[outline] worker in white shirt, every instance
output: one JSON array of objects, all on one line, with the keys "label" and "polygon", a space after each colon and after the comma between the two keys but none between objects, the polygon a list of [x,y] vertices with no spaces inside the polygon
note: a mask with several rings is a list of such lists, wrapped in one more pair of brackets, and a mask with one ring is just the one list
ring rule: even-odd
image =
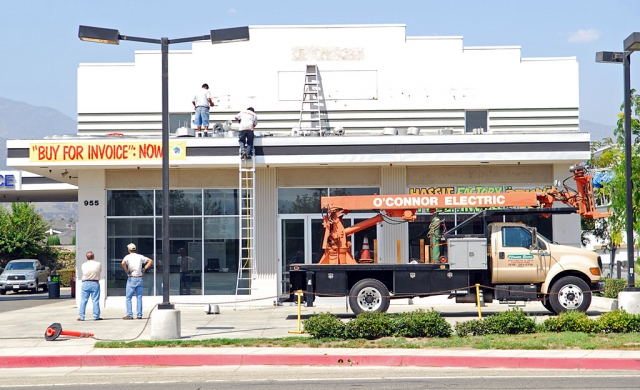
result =
[{"label": "worker in white shirt", "polygon": [[253,130],[257,124],[258,120],[253,107],[248,107],[247,109],[239,112],[234,119],[239,120],[239,141],[241,158],[251,159],[254,154],[254,149],[253,144],[254,138],[254,134]]},{"label": "worker in white shirt", "polygon": [[93,252],[90,251],[86,253],[87,261],[81,265],[82,275],[81,300],[79,307],[79,316],[78,321],[84,321],[86,308],[89,299],[91,296],[93,308],[93,314],[94,320],[103,320],[100,316],[100,308],[99,304],[100,296],[100,287],[99,283],[101,272],[101,266],[100,262],[96,261]]},{"label": "worker in white shirt", "polygon": [[204,126],[204,136],[207,137],[207,132],[209,125],[209,108],[215,106],[211,99],[211,92],[209,91],[209,87],[206,83],[202,85],[202,89],[197,93],[195,95],[192,102],[194,106],[195,110],[195,117],[194,122],[197,127],[197,136],[202,138],[202,132],[201,130]]}]

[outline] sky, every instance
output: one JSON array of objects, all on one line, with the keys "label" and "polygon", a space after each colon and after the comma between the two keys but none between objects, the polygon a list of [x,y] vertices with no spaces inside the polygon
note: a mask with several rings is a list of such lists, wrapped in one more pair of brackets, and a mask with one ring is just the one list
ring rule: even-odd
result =
[{"label": "sky", "polygon": [[[510,0],[385,0],[328,0],[316,1],[294,0],[131,0],[88,1],[83,0],[0,0],[0,97],[54,108],[75,119],[77,115],[76,80],[78,64],[96,62],[133,62],[135,50],[154,50],[153,45],[124,41],[118,46],[82,42],[77,38],[79,24],[117,29],[121,34],[152,38],[178,38],[205,35],[212,29],[252,25],[359,24],[405,24],[407,36],[463,36],[465,46],[521,46],[522,57],[577,57],[580,71],[580,118],[615,127],[616,118],[623,100],[623,69],[621,65],[595,63],[596,51],[622,51],[623,40],[640,27],[637,16],[639,8],[638,0],[540,0],[532,1]],[[640,89],[640,65],[635,66],[632,55],[632,88]],[[190,49],[190,44],[172,45],[170,49]]]}]

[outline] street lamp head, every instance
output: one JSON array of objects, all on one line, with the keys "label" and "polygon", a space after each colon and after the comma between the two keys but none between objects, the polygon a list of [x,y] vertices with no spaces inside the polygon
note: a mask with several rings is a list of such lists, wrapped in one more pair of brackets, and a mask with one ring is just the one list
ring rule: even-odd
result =
[{"label": "street lamp head", "polygon": [[120,38],[119,30],[87,26],[79,25],[79,31],[78,36],[80,40],[85,41],[108,44],[113,44],[118,45]]},{"label": "street lamp head", "polygon": [[638,32],[634,32],[628,37],[624,40],[624,50],[627,51],[633,52],[634,51],[639,51],[640,49],[640,33]]},{"label": "street lamp head", "polygon": [[249,40],[249,26],[241,27],[211,30],[210,32],[211,42],[212,44],[229,42],[240,41],[245,41]]},{"label": "street lamp head", "polygon": [[596,62],[601,63],[623,63],[624,57],[624,53],[620,52],[614,52],[602,51],[596,53]]}]

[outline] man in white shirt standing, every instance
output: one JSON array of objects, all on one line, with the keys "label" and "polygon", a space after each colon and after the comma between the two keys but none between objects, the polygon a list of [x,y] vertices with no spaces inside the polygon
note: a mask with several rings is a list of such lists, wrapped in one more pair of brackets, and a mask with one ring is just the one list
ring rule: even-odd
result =
[{"label": "man in white shirt standing", "polygon": [[135,293],[137,300],[137,319],[142,319],[142,299],[143,287],[142,274],[152,266],[153,260],[142,255],[136,253],[136,246],[133,242],[127,245],[129,254],[122,259],[122,266],[125,272],[129,275],[126,286],[126,316],[122,318],[125,320],[133,320],[132,304],[131,300],[134,293]]},{"label": "man in white shirt standing", "polygon": [[[258,120],[253,107],[248,107],[247,109],[239,112],[234,119],[239,120],[239,141],[241,158],[251,159],[254,153],[253,143],[254,139],[254,129],[257,124]],[[246,144],[246,150],[245,147],[245,142]]]},{"label": "man in white shirt standing", "polygon": [[202,137],[201,129],[204,127],[204,136],[207,137],[207,132],[209,125],[209,108],[215,106],[211,99],[211,95],[208,84],[202,84],[202,90],[195,94],[192,102],[194,106],[195,110],[195,117],[194,122],[197,127],[197,136]]},{"label": "man in white shirt standing", "polygon": [[100,308],[99,304],[100,296],[100,287],[99,283],[101,272],[101,264],[95,260],[93,252],[90,251],[86,253],[87,261],[81,265],[82,275],[81,300],[79,308],[79,316],[78,321],[84,321],[87,303],[90,297],[92,300],[94,320],[103,320],[100,316]]}]

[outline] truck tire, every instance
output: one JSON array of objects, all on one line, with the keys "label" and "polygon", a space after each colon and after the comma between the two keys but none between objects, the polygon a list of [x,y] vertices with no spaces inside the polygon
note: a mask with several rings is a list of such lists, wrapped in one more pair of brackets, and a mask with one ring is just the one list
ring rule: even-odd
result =
[{"label": "truck tire", "polygon": [[45,292],[48,292],[48,284],[45,282],[43,286],[43,290],[41,291]]},{"label": "truck tire", "polygon": [[390,299],[389,292],[385,285],[376,279],[363,279],[355,284],[351,289],[349,293],[349,304],[352,312],[357,315],[364,311],[372,311],[385,312],[389,309]]},{"label": "truck tire", "polygon": [[554,312],[558,314],[570,310],[575,310],[585,312],[589,307],[591,303],[591,293],[589,290],[589,286],[580,278],[573,276],[567,276],[558,280],[552,285],[549,298],[550,304]]},{"label": "truck tire", "polygon": [[0,295],[6,295],[6,290],[4,289],[0,289]]}]

